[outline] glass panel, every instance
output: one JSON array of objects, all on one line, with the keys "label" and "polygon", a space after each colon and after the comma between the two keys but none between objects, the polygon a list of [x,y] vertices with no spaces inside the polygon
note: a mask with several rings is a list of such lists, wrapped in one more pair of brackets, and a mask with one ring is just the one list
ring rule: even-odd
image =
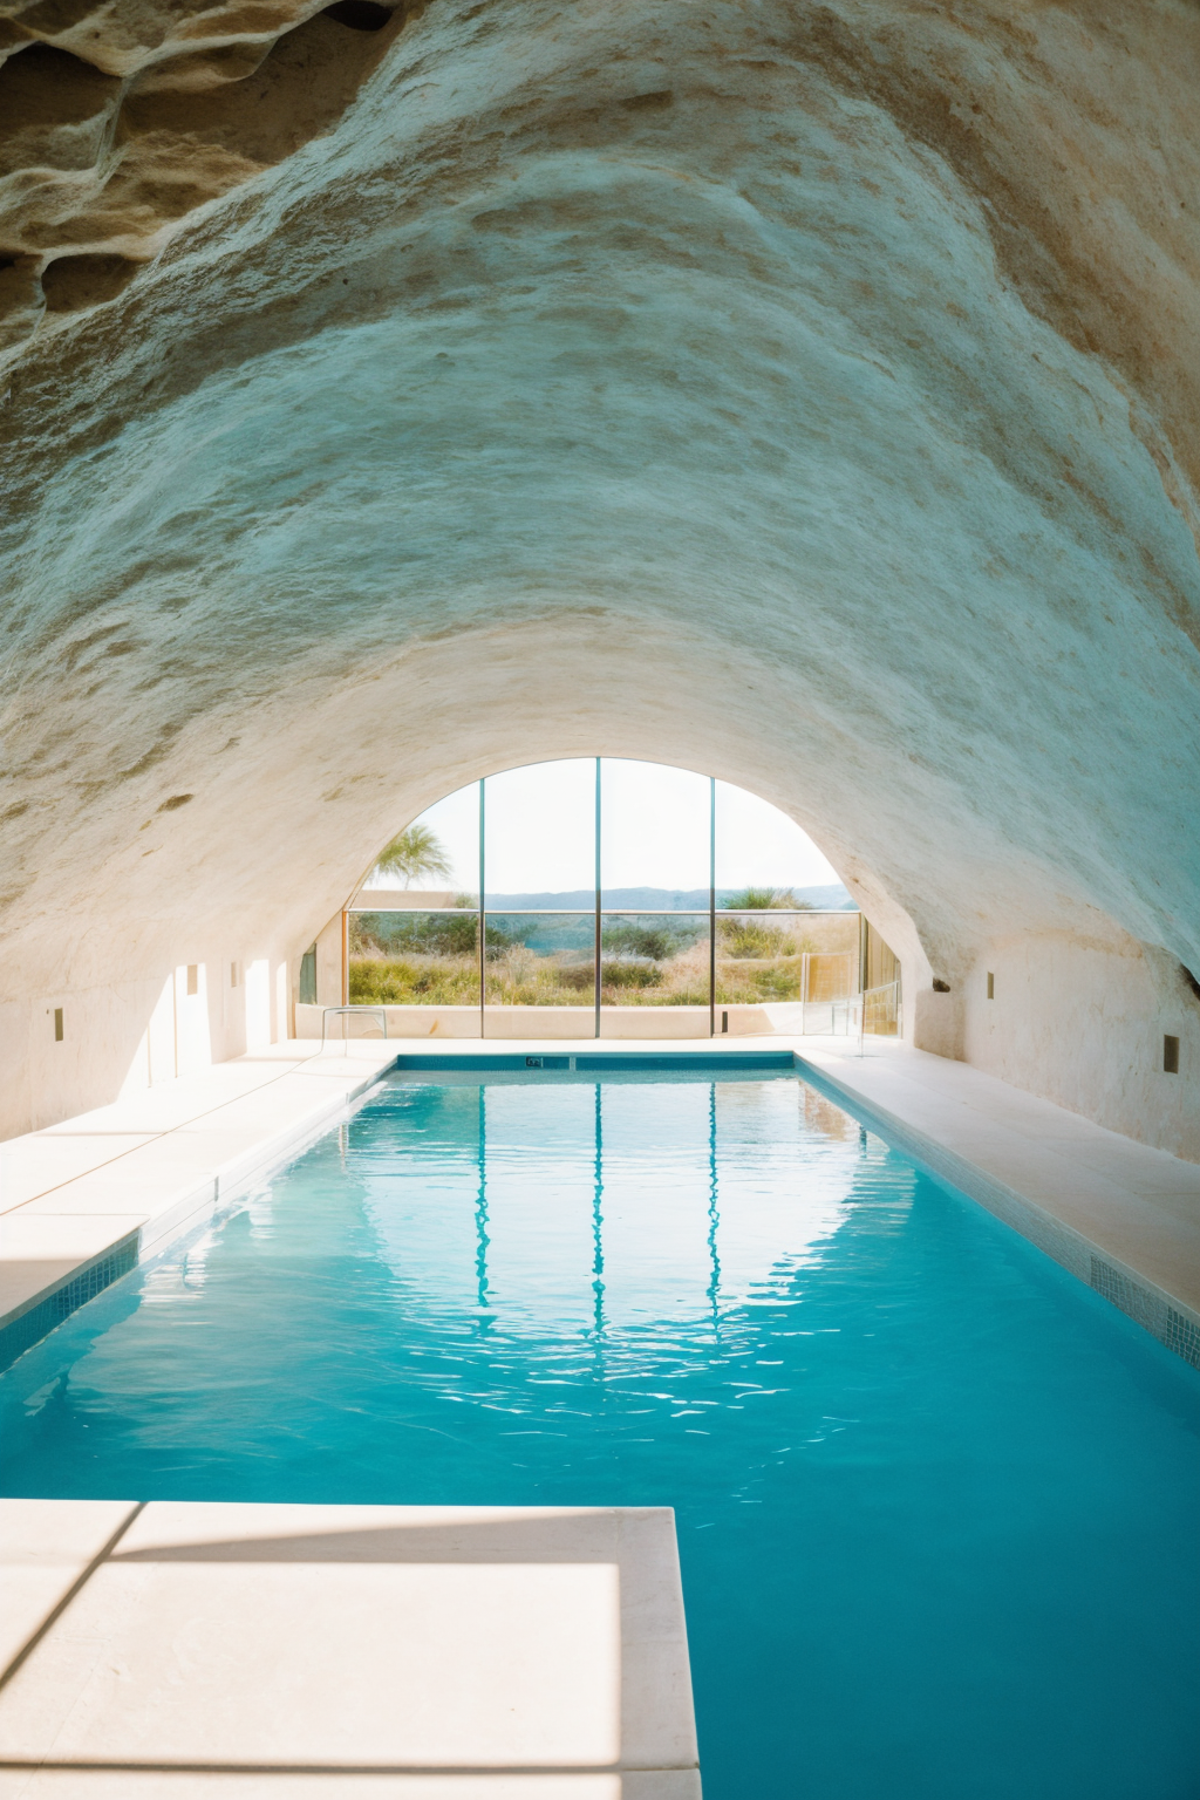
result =
[{"label": "glass panel", "polygon": [[707,913],[607,913],[602,916],[601,1035],[619,1037],[708,1036],[710,1027],[709,994],[709,917]]},{"label": "glass panel", "polygon": [[899,961],[892,949],[867,922],[864,932],[864,957],[865,973],[863,1007],[863,1029],[869,1033],[894,1036],[900,1032],[901,981]]},{"label": "glass panel", "polygon": [[450,908],[439,910],[354,911],[349,917],[349,999],[358,1004],[436,1007],[454,1015],[466,1027],[471,1023],[461,1015],[473,1011],[477,1021],[479,1000],[478,913],[472,909]]},{"label": "glass panel", "polygon": [[472,783],[434,804],[383,847],[379,864],[368,875],[353,905],[358,908],[379,910],[414,907],[420,909],[478,907],[479,783]]},{"label": "glass panel", "polygon": [[710,876],[710,782],[706,776],[662,765],[605,758],[602,763],[601,868],[605,908],[688,911],[708,908]]},{"label": "glass panel", "polygon": [[486,778],[485,789],[486,844],[485,848],[486,909],[520,912],[536,908],[594,909],[595,867],[595,759],[575,759],[533,765]]},{"label": "glass panel", "polygon": [[804,831],[776,807],[755,795],[720,780],[716,785],[716,881],[718,905],[764,907],[806,906],[839,908],[853,903],[832,866]]},{"label": "glass panel", "polygon": [[[849,1000],[857,991],[859,915],[855,912],[820,912],[764,908],[719,911],[717,921],[716,994],[717,1034],[780,1030],[842,1033],[849,1028]],[[795,1009],[786,1014],[765,1015],[760,1009],[787,1005]]]},{"label": "glass panel", "polygon": [[[560,1007],[576,1009],[581,1017],[572,1020],[572,1035],[592,1036],[594,1007],[594,913],[569,912],[529,913],[489,912],[486,919],[486,961],[487,1004],[489,1008]],[[530,1035],[538,1035],[541,1028],[535,1023],[530,1026]]]},{"label": "glass panel", "polygon": [[716,1004],[755,1004],[802,1000],[806,956],[817,948],[804,914],[774,910],[722,911],[717,920]]}]

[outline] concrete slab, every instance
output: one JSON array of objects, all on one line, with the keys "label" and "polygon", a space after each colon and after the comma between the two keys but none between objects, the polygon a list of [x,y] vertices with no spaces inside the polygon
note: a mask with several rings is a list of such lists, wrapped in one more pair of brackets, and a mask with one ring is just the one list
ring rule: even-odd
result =
[{"label": "concrete slab", "polygon": [[0,1670],[8,1670],[29,1642],[101,1556],[119,1532],[131,1522],[135,1507],[129,1502],[4,1499],[0,1501]]},{"label": "concrete slab", "polygon": [[503,1774],[484,1772],[461,1775],[437,1775],[246,1772],[197,1772],[116,1770],[112,1771],[42,1768],[29,1775],[14,1775],[0,1768],[0,1800],[115,1800],[227,1800],[702,1800],[698,1771],[627,1771],[603,1774]]},{"label": "concrete slab", "polygon": [[339,1094],[387,1064],[396,1054],[382,1043],[353,1043],[321,1051],[319,1045],[298,1042],[271,1048],[135,1094],[47,1129],[0,1143],[0,1213],[5,1213],[107,1166],[119,1180],[133,1153],[184,1129],[234,1128],[306,1109],[316,1093]]},{"label": "concrete slab", "polygon": [[697,1751],[673,1514],[664,1509],[302,1507],[156,1503],[100,1516],[88,1503],[64,1502],[42,1517],[0,1502],[0,1536],[12,1565],[48,1559],[76,1584],[67,1605],[49,1584],[44,1598],[61,1607],[0,1689],[0,1794],[275,1795],[377,1792],[443,1800],[584,1800],[699,1800]]},{"label": "concrete slab", "polygon": [[0,1217],[0,1321],[0,1327],[21,1314],[24,1309],[73,1278],[83,1268],[109,1254],[138,1233],[144,1214],[118,1216],[107,1213],[94,1217],[63,1218],[27,1217],[20,1214]]}]

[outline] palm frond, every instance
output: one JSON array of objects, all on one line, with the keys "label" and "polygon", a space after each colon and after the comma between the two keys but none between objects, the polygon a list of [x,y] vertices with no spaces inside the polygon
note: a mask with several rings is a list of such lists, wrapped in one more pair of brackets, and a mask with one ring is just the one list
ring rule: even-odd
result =
[{"label": "palm frond", "polygon": [[419,824],[410,826],[390,840],[378,857],[374,872],[379,875],[401,878],[406,888],[418,877],[450,879],[454,870],[442,843],[430,828]]}]

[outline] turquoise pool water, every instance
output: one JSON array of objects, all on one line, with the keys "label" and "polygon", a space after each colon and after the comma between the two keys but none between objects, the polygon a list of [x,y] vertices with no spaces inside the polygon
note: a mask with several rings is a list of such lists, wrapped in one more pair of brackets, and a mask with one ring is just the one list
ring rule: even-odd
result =
[{"label": "turquoise pool water", "polygon": [[1200,1377],[969,1201],[940,1187],[797,1078],[461,1074],[392,1079],[358,1113],[205,1235],[115,1285],[0,1377],[3,1490],[10,1494],[309,1501],[669,1504],[677,1509],[706,1800],[1184,1800],[1200,1791]]}]

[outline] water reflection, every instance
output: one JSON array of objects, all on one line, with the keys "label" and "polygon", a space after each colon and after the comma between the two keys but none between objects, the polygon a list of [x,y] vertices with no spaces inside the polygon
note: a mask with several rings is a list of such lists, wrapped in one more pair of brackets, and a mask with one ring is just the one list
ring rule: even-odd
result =
[{"label": "water reflection", "polygon": [[718,1325],[719,1303],[720,1263],[717,1244],[717,1230],[719,1224],[717,1142],[716,1088],[714,1084],[710,1089],[709,1126],[709,1223],[708,1241],[712,1272],[708,1290],[714,1326]]},{"label": "water reflection", "polygon": [[595,1142],[593,1192],[593,1244],[592,1285],[595,1298],[595,1328],[598,1339],[603,1330],[604,1270],[603,1239],[603,1145],[602,1086],[598,1082],[595,1086]]},{"label": "water reflection", "polygon": [[397,1084],[385,1104],[394,1126],[381,1135],[376,1110],[369,1141],[349,1156],[380,1251],[410,1306],[423,1313],[472,1313],[479,1326],[544,1336],[581,1332],[602,1345],[613,1329],[641,1329],[661,1321],[718,1334],[724,1311],[784,1293],[797,1268],[813,1262],[846,1216],[862,1151],[857,1124],[797,1082],[687,1082],[665,1095],[657,1084],[544,1080],[535,1084],[490,1080],[452,1086],[409,1080]]},{"label": "water reflection", "polygon": [[477,1305],[481,1318],[481,1326],[487,1322],[482,1317],[488,1311],[488,1283],[487,1260],[488,1238],[487,1180],[486,1088],[480,1086],[478,1101],[478,1187],[476,1207],[476,1226],[477,1240],[476,1259]]}]

